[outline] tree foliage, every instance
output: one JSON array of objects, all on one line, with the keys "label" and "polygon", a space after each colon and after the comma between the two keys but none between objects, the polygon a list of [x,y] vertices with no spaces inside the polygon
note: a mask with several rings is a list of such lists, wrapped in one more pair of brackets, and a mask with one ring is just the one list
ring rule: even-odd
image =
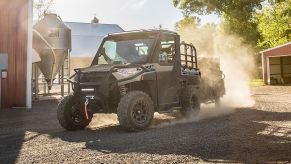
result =
[{"label": "tree foliage", "polygon": [[261,34],[261,38],[258,42],[258,46],[262,48],[268,48],[283,44],[291,41],[291,0],[283,0],[279,1],[270,1],[270,5],[264,7],[261,12],[259,12],[256,16],[258,25],[258,29]]},{"label": "tree foliage", "polygon": [[37,17],[35,18],[39,20],[43,18],[43,16],[47,13],[52,12],[52,9],[51,8],[54,3],[54,0],[34,0],[34,16]]},{"label": "tree foliage", "polygon": [[196,13],[200,15],[210,14],[213,13],[220,14],[224,13],[230,16],[231,15],[234,17],[239,17],[242,15],[251,15],[252,12],[257,9],[261,8],[261,3],[265,0],[173,0],[175,6],[185,11],[185,13]]},{"label": "tree foliage", "polygon": [[243,19],[227,15],[228,14],[224,14],[223,17],[222,27],[225,32],[230,34],[234,34],[242,38],[242,42],[252,45],[255,47],[258,39],[260,38],[260,35],[257,29],[257,25],[256,21],[252,18],[247,19]]},{"label": "tree foliage", "polygon": [[223,24],[227,32],[236,34],[242,37],[244,42],[256,44],[257,40],[259,37],[257,30],[256,22],[254,20],[253,13],[262,8],[261,2],[265,0],[173,0],[175,6],[178,7],[184,11],[184,15],[189,15],[194,14],[203,15],[215,13],[223,18]]},{"label": "tree foliage", "polygon": [[199,17],[186,15],[184,18],[176,23],[175,26],[176,31],[178,31],[183,28],[188,26],[192,26],[195,27],[199,25],[201,21],[201,19]]}]

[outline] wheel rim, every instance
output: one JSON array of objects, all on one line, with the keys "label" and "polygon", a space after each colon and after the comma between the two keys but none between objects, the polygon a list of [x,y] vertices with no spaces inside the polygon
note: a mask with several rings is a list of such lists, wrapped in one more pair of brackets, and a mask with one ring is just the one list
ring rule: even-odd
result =
[{"label": "wheel rim", "polygon": [[82,122],[84,119],[84,114],[83,114],[81,109],[82,107],[83,106],[79,103],[75,103],[77,104],[73,104],[71,107],[71,118],[73,122],[78,123]]},{"label": "wheel rim", "polygon": [[145,124],[148,119],[148,108],[147,104],[143,101],[138,101],[134,106],[132,112],[132,117],[135,122],[139,124]]}]

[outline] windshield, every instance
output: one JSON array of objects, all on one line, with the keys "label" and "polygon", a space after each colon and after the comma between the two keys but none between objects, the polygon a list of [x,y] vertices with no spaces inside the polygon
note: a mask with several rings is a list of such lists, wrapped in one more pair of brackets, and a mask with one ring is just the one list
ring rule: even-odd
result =
[{"label": "windshield", "polygon": [[147,37],[140,38],[136,38],[110,39],[106,41],[105,41],[99,54],[98,64],[125,64],[130,63],[137,64],[146,63],[147,61],[148,56],[150,55],[155,37],[151,37],[147,36]]}]

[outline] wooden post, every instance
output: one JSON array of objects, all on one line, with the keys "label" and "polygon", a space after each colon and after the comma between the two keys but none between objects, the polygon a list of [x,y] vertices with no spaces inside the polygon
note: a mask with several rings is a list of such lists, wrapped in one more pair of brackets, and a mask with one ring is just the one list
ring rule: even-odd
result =
[{"label": "wooden post", "polygon": [[61,81],[61,96],[64,97],[64,63],[61,68],[61,77],[60,75],[61,79],[60,78]]},{"label": "wooden post", "polygon": [[283,67],[283,57],[279,57],[280,59],[280,68],[281,76],[281,80],[282,84],[285,84],[285,82],[284,79],[285,81],[283,70],[284,72]]},{"label": "wooden post", "polygon": [[38,90],[39,89],[38,84],[38,79],[39,81],[38,76],[38,68],[37,63],[34,64],[35,70],[34,74],[35,73],[34,77],[35,75],[35,82],[34,83],[35,87],[34,85],[35,96],[35,100],[38,100],[39,99]]},{"label": "wooden post", "polygon": [[[70,74],[70,68],[71,70],[70,63],[70,50],[68,50],[68,62],[67,69],[68,67],[67,75],[68,73],[67,77],[68,79],[71,75]],[[70,93],[70,85],[71,83],[67,81],[68,85],[68,96]]]}]

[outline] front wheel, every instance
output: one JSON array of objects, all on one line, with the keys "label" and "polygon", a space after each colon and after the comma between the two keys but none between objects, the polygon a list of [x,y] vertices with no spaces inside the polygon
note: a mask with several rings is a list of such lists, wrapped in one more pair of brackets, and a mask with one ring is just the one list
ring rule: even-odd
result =
[{"label": "front wheel", "polygon": [[79,130],[83,129],[87,126],[88,126],[91,121],[93,114],[89,112],[88,114],[89,118],[90,119],[86,119],[84,112],[84,105],[83,101],[80,100],[71,95],[67,96],[59,103],[57,113],[57,117],[61,126],[67,130],[71,130],[69,131],[75,130]]},{"label": "front wheel", "polygon": [[129,131],[138,131],[146,129],[151,123],[153,119],[154,113],[154,106],[153,102],[149,96],[149,95],[141,91],[131,91],[122,97],[119,103],[117,110],[118,119],[121,126],[125,129]]}]

